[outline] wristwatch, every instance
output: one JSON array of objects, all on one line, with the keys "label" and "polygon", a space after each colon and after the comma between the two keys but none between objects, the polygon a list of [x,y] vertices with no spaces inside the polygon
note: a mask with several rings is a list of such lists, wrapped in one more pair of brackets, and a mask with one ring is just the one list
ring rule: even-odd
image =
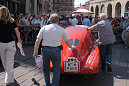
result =
[{"label": "wristwatch", "polygon": [[35,52],[34,52],[33,54],[39,54]]}]

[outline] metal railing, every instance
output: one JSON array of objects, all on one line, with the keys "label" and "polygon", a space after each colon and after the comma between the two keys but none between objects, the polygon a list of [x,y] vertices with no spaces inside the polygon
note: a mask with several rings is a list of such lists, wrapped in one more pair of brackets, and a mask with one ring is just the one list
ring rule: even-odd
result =
[{"label": "metal railing", "polygon": [[[18,25],[19,31],[21,35],[21,38],[23,42],[23,44],[34,44],[35,41],[37,36],[40,29],[40,25]],[[113,27],[113,31],[116,37],[117,42],[121,42],[122,41],[121,37],[122,31],[123,30],[122,27]]]},{"label": "metal railing", "polygon": [[19,33],[20,31],[21,38],[23,42],[23,44],[34,44],[34,43],[36,39],[36,37],[40,29],[40,25],[18,25]]}]

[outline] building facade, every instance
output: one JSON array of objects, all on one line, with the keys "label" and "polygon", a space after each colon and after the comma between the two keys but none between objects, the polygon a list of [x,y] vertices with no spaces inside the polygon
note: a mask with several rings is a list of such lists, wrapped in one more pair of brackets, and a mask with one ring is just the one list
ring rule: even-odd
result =
[{"label": "building facade", "polygon": [[49,14],[50,12],[49,8],[50,10],[50,4],[51,6],[50,1],[51,0],[43,0],[43,5],[42,10],[43,14]]},{"label": "building facade", "polygon": [[45,0],[26,0],[26,14],[32,14],[33,15],[42,14],[43,1]]},{"label": "building facade", "polygon": [[11,14],[18,15],[21,13],[25,14],[25,0],[0,0],[0,4],[1,4],[5,6],[9,8],[7,9],[9,9]]},{"label": "building facade", "polygon": [[23,13],[25,15],[32,14],[33,15],[42,14],[43,9],[42,11],[43,7],[42,9],[43,5],[43,1],[45,0],[0,0],[0,4],[5,6],[9,8],[11,14],[13,14],[17,16],[18,15],[21,13]]},{"label": "building facade", "polygon": [[42,11],[39,11],[43,13],[41,14],[45,14],[58,13],[60,15],[71,15],[74,7],[74,0],[42,0]]},{"label": "building facade", "polygon": [[124,13],[127,12],[128,12],[129,2],[129,0],[90,0],[90,8],[89,8],[93,13],[94,11],[95,15],[99,16],[99,14],[103,12],[107,13],[108,17],[120,17],[124,16]]},{"label": "building facade", "polygon": [[89,10],[90,2],[91,1],[86,1],[82,6],[86,8],[88,10]]},{"label": "building facade", "polygon": [[60,15],[71,15],[74,7],[74,0],[0,0],[0,4],[1,4],[9,8],[10,12],[11,13],[17,16],[18,15],[21,13],[23,13],[25,15],[32,14],[30,15],[45,14],[58,13]]},{"label": "building facade", "polygon": [[58,13],[60,15],[71,15],[74,8],[74,0],[50,0],[50,4],[49,11],[51,13]]}]

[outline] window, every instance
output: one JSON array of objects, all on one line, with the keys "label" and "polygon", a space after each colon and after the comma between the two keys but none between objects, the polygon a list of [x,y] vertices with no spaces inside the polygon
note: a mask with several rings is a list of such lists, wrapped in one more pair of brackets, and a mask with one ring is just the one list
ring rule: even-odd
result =
[{"label": "window", "polygon": [[71,45],[73,45],[73,39],[70,40]]},{"label": "window", "polygon": [[80,42],[80,40],[74,39],[70,39],[70,41],[71,45],[78,46]]},{"label": "window", "polygon": [[78,46],[80,41],[81,40],[75,40],[75,42],[74,46]]}]

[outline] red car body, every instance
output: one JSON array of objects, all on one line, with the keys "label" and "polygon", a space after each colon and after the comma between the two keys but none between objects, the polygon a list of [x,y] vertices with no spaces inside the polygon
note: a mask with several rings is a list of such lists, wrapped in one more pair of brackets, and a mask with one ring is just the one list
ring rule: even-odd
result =
[{"label": "red car body", "polygon": [[[86,29],[87,27],[85,26],[80,25],[76,26],[73,26],[65,28],[70,38],[70,41],[73,46],[75,46],[75,50],[72,51],[66,44],[62,39],[63,50],[61,52],[61,73],[64,74],[97,74],[99,72],[100,66],[100,53],[98,45],[98,43],[93,35],[93,34]],[[51,70],[52,68],[52,62],[51,64]]]}]

